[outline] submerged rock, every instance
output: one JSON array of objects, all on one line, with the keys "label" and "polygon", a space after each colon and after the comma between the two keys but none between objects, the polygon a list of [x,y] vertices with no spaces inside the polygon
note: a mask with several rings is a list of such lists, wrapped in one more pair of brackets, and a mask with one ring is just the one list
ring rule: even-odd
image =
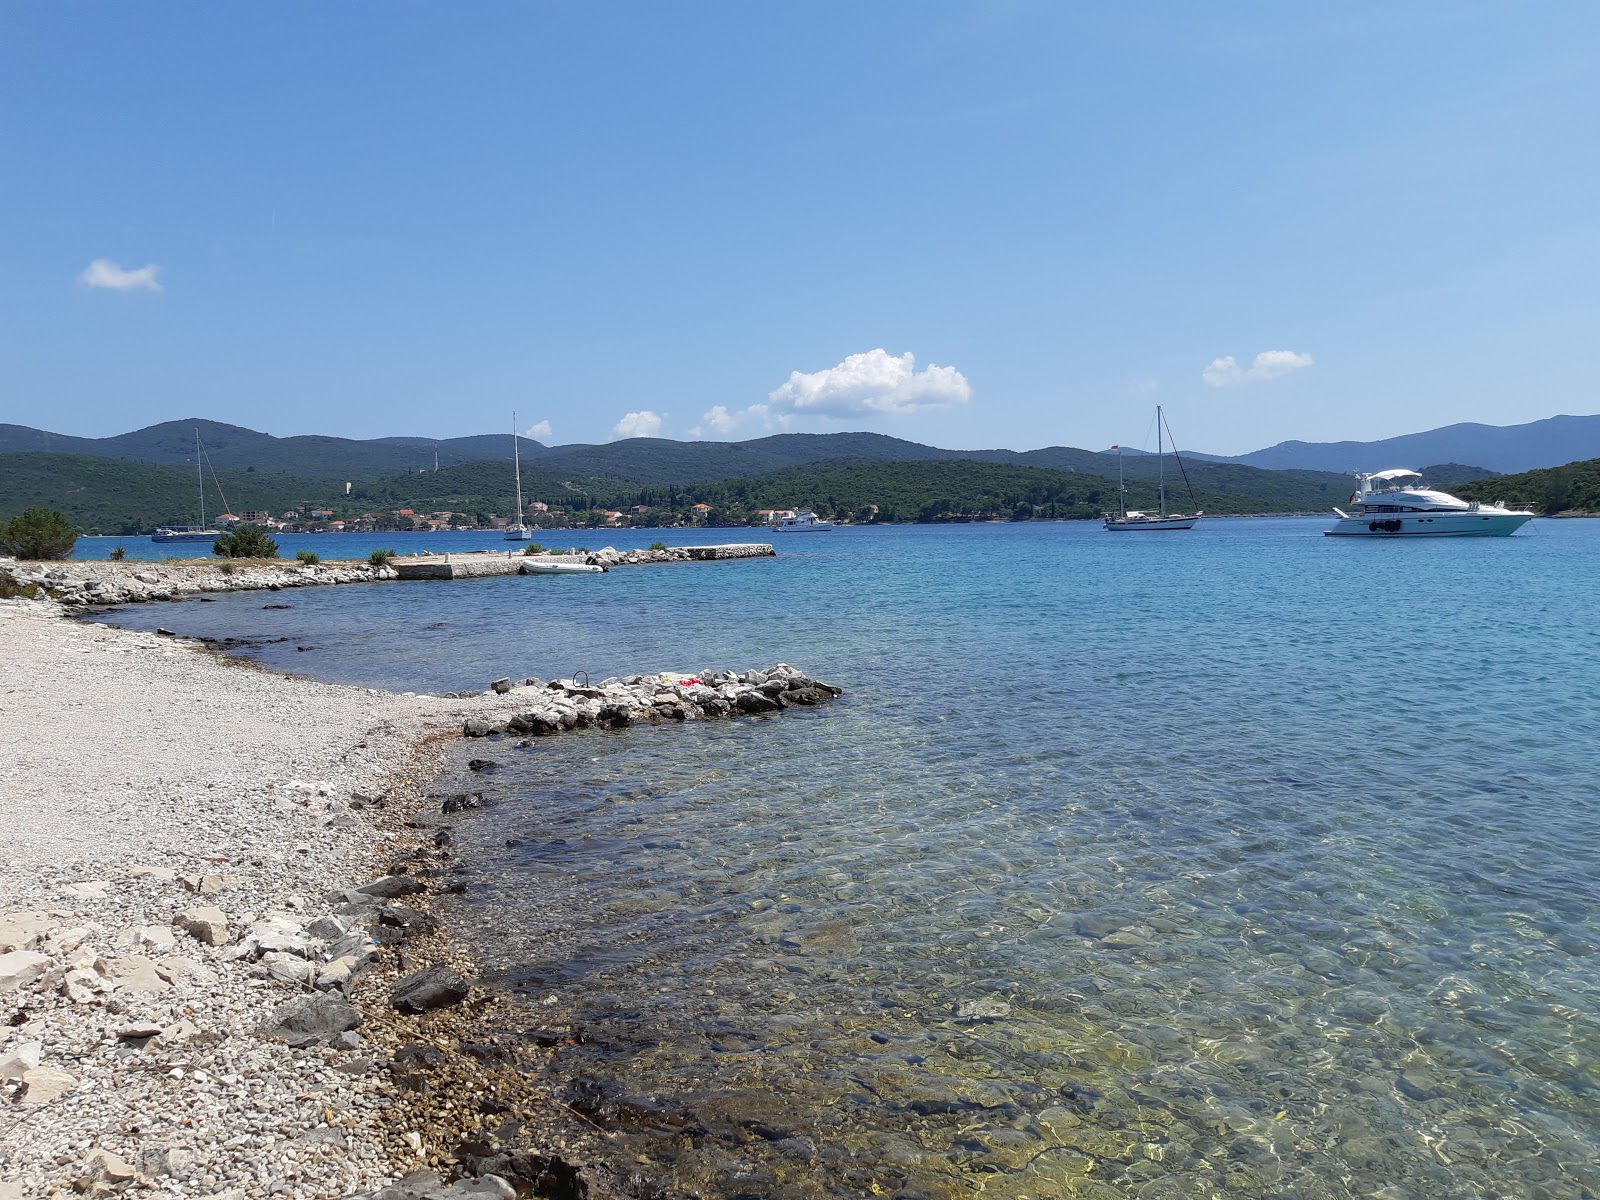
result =
[{"label": "submerged rock", "polygon": [[453,968],[440,964],[417,971],[396,982],[391,991],[391,1004],[399,1012],[417,1015],[457,1004],[466,999],[470,991],[470,984]]}]

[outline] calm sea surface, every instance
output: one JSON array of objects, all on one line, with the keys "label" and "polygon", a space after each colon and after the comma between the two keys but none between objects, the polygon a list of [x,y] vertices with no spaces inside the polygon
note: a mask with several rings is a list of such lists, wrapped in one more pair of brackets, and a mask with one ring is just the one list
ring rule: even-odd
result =
[{"label": "calm sea surface", "polygon": [[[549,1086],[619,1122],[618,1159],[688,1189],[740,1195],[1585,1197],[1600,1194],[1600,553],[1600,521],[1537,522],[1514,539],[1391,542],[1321,538],[1326,519],[1210,520],[1191,533],[1110,535],[1089,524],[916,527],[780,536],[777,560],[616,570],[606,575],[283,591],[269,612],[260,593],[128,610],[114,620],[193,633],[291,639],[248,651],[282,669],[403,690],[481,688],[490,678],[794,663],[848,691],[830,707],[753,719],[463,746],[458,783],[487,791],[495,806],[455,819],[472,889],[457,918],[492,973],[529,1002],[529,1022],[581,1032],[557,1053]],[[497,771],[468,775],[469,754],[498,760]]]}]

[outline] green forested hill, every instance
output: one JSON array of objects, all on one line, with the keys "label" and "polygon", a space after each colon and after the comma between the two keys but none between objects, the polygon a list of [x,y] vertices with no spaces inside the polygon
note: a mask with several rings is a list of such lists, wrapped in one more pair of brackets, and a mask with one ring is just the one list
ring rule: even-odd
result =
[{"label": "green forested hill", "polygon": [[[198,515],[196,476],[191,468],[149,465],[98,456],[35,453],[0,455],[0,521],[36,504],[63,511],[84,532],[119,533],[149,530],[159,524],[194,524]],[[206,512],[213,517],[223,511],[222,494],[236,513],[246,509],[262,509],[277,513],[307,501],[322,502],[337,488],[330,481],[224,470],[215,478],[206,473]]]},{"label": "green forested hill", "polygon": [[1466,499],[1504,503],[1514,506],[1525,506],[1546,516],[1568,512],[1581,513],[1600,513],[1600,459],[1588,459],[1557,467],[1540,469],[1473,482],[1454,488],[1455,493]]},{"label": "green forested hill", "polygon": [[[930,458],[906,463],[847,457],[752,473],[734,479],[674,480],[652,485],[573,471],[543,458],[523,467],[523,496],[596,522],[602,510],[649,506],[648,523],[668,522],[697,502],[712,505],[717,523],[744,524],[761,508],[811,507],[826,515],[862,519],[874,504],[880,521],[948,520],[954,515],[993,517],[1088,517],[1117,504],[1116,481],[1103,475],[966,459]],[[62,510],[84,531],[118,533],[195,520],[195,477],[188,465],[154,465],[87,455],[25,453],[0,456],[0,520],[36,503]],[[507,462],[479,462],[355,483],[347,497],[342,481],[228,469],[206,473],[208,513],[262,509],[278,514],[305,504],[331,509],[341,518],[410,507],[420,513],[449,510],[483,521],[513,510],[513,478]],[[1345,480],[1300,472],[1267,472],[1230,464],[1197,464],[1217,470],[1191,470],[1199,506],[1212,513],[1321,511],[1344,498]],[[1154,479],[1129,478],[1129,507],[1154,508],[1157,502]],[[1174,510],[1191,507],[1181,479],[1169,478],[1169,502]],[[678,469],[693,470],[693,460],[683,460]]]}]

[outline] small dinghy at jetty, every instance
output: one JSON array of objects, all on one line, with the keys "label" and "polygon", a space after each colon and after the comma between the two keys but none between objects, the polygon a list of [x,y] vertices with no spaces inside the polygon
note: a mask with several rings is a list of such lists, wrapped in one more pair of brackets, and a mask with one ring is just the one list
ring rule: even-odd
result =
[{"label": "small dinghy at jetty", "polygon": [[601,573],[607,570],[605,566],[580,563],[530,562],[521,563],[521,574],[531,574]]}]

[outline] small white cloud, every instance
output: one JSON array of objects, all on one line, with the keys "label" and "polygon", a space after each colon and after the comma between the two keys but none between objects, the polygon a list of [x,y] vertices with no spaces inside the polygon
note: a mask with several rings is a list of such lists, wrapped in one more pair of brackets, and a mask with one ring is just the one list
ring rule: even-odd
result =
[{"label": "small white cloud", "polygon": [[1287,350],[1268,350],[1257,354],[1250,368],[1241,368],[1232,355],[1216,359],[1202,371],[1203,380],[1212,386],[1221,387],[1277,379],[1293,371],[1313,364],[1314,360],[1310,355]]},{"label": "small white cloud", "polygon": [[552,428],[549,420],[541,420],[528,428],[523,435],[527,438],[547,443],[552,436]]},{"label": "small white cloud", "polygon": [[1147,395],[1155,393],[1159,387],[1159,381],[1153,377],[1143,377],[1133,381],[1129,388],[1135,395]]},{"label": "small white cloud", "polygon": [[612,440],[631,438],[654,437],[662,426],[663,416],[648,410],[627,413],[616,423],[611,432]]},{"label": "small white cloud", "polygon": [[150,264],[134,270],[125,270],[109,260],[96,259],[79,275],[79,282],[83,285],[92,288],[126,291],[144,289],[158,292],[162,290],[156,278],[159,268],[157,264]]},{"label": "small white cloud", "polygon": [[869,416],[901,416],[966,404],[973,391],[967,379],[953,367],[931,365],[917,372],[913,353],[894,356],[879,348],[848,356],[836,366],[815,372],[792,371],[788,380],[770,393],[767,403],[755,404],[735,412],[720,404],[707,411],[690,434],[698,438],[708,433],[724,434],[756,422],[765,428],[787,428],[796,417],[817,417],[841,420]]},{"label": "small white cloud", "polygon": [[909,415],[923,410],[948,408],[968,402],[973,391],[967,379],[955,368],[930,365],[918,373],[912,352],[896,357],[879,348],[850,355],[834,367],[811,373],[792,371],[789,380],[769,394],[769,407],[780,415],[809,415],[841,418],[868,415]]}]

